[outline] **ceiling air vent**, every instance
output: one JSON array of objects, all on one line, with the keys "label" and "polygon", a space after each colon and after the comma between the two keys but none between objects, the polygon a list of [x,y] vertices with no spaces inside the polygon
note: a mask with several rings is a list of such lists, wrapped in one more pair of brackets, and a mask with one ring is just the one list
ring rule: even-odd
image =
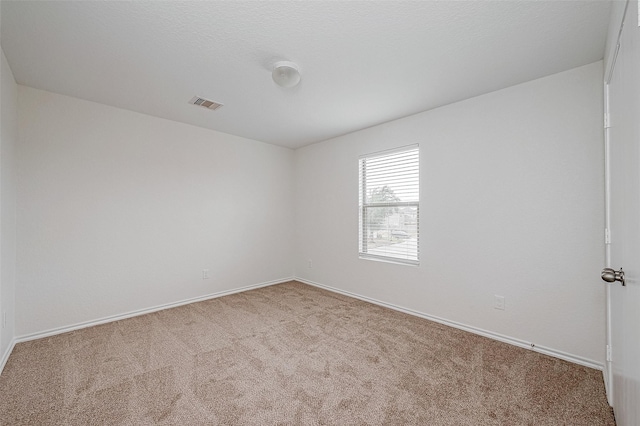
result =
[{"label": "ceiling air vent", "polygon": [[209,100],[196,96],[189,101],[190,105],[191,104],[204,107],[211,110],[215,110],[224,105],[210,100]]}]

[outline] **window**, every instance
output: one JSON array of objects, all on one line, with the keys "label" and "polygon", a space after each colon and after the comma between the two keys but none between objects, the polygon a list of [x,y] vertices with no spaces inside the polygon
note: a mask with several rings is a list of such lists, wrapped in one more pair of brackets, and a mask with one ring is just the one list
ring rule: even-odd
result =
[{"label": "window", "polygon": [[419,146],[412,146],[363,156],[359,160],[359,252],[361,258],[383,259],[418,265],[419,256]]}]

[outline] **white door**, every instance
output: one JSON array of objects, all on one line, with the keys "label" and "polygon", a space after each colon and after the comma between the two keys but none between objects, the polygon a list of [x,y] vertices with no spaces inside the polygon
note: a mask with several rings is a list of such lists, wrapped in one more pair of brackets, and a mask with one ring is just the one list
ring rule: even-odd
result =
[{"label": "white door", "polygon": [[608,98],[610,127],[607,131],[608,158],[610,209],[609,213],[610,239],[610,267],[617,270],[622,267],[625,273],[626,287],[617,282],[608,284],[609,306],[609,325],[611,352],[611,394],[617,425],[622,426],[640,426],[640,29],[638,25],[638,1],[629,1],[622,29],[617,58],[609,75]]}]

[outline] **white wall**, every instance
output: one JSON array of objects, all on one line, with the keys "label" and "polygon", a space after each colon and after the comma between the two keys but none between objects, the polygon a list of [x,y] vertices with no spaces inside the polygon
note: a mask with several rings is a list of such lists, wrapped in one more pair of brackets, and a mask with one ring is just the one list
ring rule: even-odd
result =
[{"label": "white wall", "polygon": [[[16,219],[15,147],[18,139],[17,88],[13,75],[3,52],[2,52],[0,71],[0,229],[0,372],[7,357],[14,335],[15,297],[16,269],[16,233],[15,229]],[[3,329],[3,315],[6,315],[6,325]]]},{"label": "white wall", "polygon": [[612,0],[609,22],[607,33],[607,41],[605,45],[604,62],[604,70],[608,71],[610,69],[615,56],[616,49],[615,47],[617,43],[620,27],[625,10],[627,0]]},{"label": "white wall", "polygon": [[[604,287],[598,275],[603,264],[603,222],[602,61],[299,149],[295,153],[296,193],[296,276],[303,279],[542,346],[599,364],[604,361]],[[358,155],[415,143],[420,144],[421,155],[420,266],[416,267],[358,259]],[[506,311],[493,309],[494,294],[506,297]]]},{"label": "white wall", "polygon": [[[293,218],[293,151],[233,136],[18,85],[20,140],[18,148],[18,284],[16,294],[17,323],[16,334],[20,336],[245,286],[285,279],[292,276]],[[211,279],[202,280],[202,269],[210,269]]]}]

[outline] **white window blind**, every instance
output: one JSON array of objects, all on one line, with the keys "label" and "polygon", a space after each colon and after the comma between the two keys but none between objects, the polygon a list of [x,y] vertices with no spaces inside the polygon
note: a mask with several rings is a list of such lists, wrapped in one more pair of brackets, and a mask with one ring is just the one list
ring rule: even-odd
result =
[{"label": "white window blind", "polygon": [[419,260],[419,150],[418,145],[364,156],[359,159],[359,247],[360,257],[384,259],[413,264],[417,264]]}]

